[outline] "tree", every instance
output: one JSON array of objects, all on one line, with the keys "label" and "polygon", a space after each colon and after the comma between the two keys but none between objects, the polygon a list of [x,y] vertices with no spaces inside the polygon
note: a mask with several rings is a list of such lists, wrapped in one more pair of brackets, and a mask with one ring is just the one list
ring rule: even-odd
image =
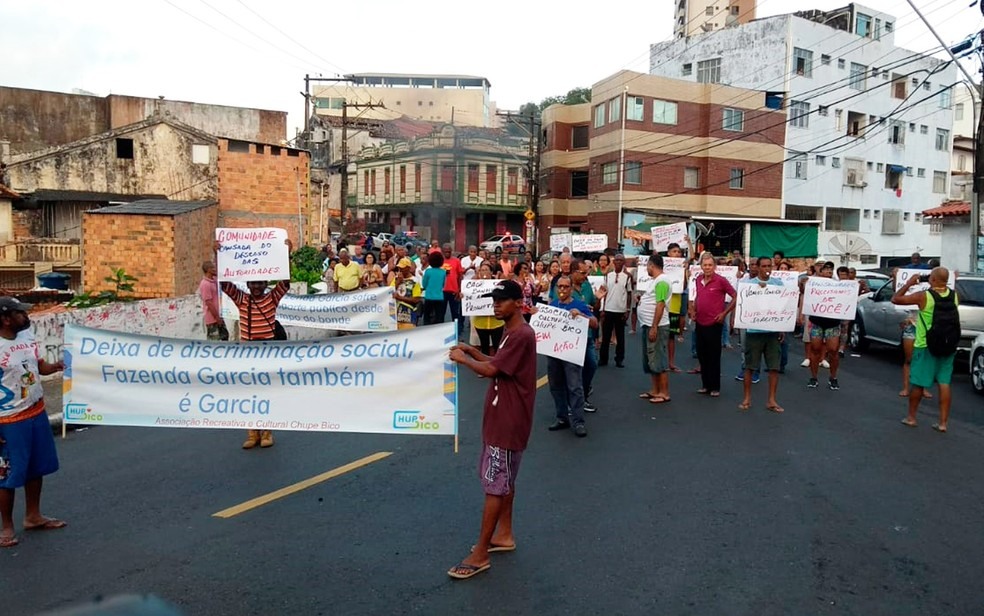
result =
[{"label": "tree", "polygon": [[[584,103],[589,103],[591,100],[591,89],[584,87],[579,87],[571,89],[566,95],[549,96],[543,99],[538,103],[532,102],[527,102],[520,107],[518,113],[521,117],[528,118],[531,114],[539,119],[543,110],[552,105],[557,104],[572,105]],[[520,135],[528,134],[528,127],[521,128],[515,125],[519,120],[515,120],[510,122],[507,128],[511,134]]]}]

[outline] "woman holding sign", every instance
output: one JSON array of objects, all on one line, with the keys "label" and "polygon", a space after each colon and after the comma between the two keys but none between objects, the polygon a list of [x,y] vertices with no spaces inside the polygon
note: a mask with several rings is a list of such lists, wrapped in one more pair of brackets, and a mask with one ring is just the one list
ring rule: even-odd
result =
[{"label": "woman holding sign", "polygon": [[[490,357],[494,357],[496,349],[500,345],[505,323],[494,316],[472,316],[471,318],[480,342],[480,349],[483,354]],[[491,265],[487,263],[483,263],[479,266],[477,278],[481,280],[490,280],[494,279],[492,274]],[[528,315],[524,315],[528,323]],[[524,299],[524,312],[525,310],[525,297]]]},{"label": "woman holding sign", "polygon": [[[838,353],[840,343],[841,325],[839,319],[812,315],[808,317],[809,337],[810,367],[811,377],[808,382],[808,388],[816,389],[818,385],[818,373],[821,363],[825,358],[829,361],[830,371],[828,385],[831,390],[839,390],[839,385],[837,377],[840,357]],[[834,263],[829,261],[822,264],[819,275],[820,278],[833,279]],[[802,302],[806,303],[805,296]]]}]

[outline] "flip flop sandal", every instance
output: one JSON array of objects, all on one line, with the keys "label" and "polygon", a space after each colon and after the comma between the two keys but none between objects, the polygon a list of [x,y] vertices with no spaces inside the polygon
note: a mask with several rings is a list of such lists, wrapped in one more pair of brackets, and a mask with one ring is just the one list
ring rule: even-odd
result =
[{"label": "flip flop sandal", "polygon": [[937,423],[932,425],[932,428],[936,431],[940,433],[946,433],[947,431],[946,427],[942,427]]},{"label": "flip flop sandal", "polygon": [[19,540],[16,536],[12,536],[12,537],[0,539],[0,548],[9,548],[17,546],[19,544]]},{"label": "flip flop sandal", "polygon": [[650,400],[654,397],[653,396],[647,392],[646,393],[642,393],[637,396],[641,399]]},{"label": "flip flop sandal", "polygon": [[41,531],[61,529],[67,526],[67,523],[61,520],[51,518],[40,524],[24,527],[24,531]]},{"label": "flip flop sandal", "polygon": [[462,580],[471,578],[491,568],[491,563],[487,563],[482,566],[469,565],[462,562],[453,567],[447,572],[450,577]]},{"label": "flip flop sandal", "polygon": [[773,405],[775,406],[767,406],[766,409],[772,412],[777,413],[783,413],[785,409],[777,405]]},{"label": "flip flop sandal", "polygon": [[671,398],[659,397],[651,397],[648,401],[652,404],[660,404],[667,403],[671,401]]},{"label": "flip flop sandal", "polygon": [[716,398],[720,396],[720,392],[718,391],[711,391],[709,394],[710,397],[712,397]]},{"label": "flip flop sandal", "polygon": [[911,422],[906,419],[904,419],[900,422],[904,425],[911,428],[915,428],[919,425],[915,422]]},{"label": "flip flop sandal", "polygon": [[[516,550],[516,545],[491,545],[491,543],[487,551],[489,553],[494,553],[511,552]],[[474,550],[476,546],[472,545],[470,549]]]}]

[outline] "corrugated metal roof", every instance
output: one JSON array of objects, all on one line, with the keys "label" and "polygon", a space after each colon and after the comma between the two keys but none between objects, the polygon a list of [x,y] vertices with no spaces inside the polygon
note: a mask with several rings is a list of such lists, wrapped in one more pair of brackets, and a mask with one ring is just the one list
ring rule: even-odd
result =
[{"label": "corrugated metal roof", "polygon": [[163,199],[149,199],[131,203],[101,208],[87,213],[94,214],[120,214],[153,215],[174,216],[198,210],[207,207],[215,205],[216,201],[207,200],[203,201],[171,201]]},{"label": "corrugated metal roof", "polygon": [[156,199],[166,199],[166,195],[158,195],[154,194],[140,195],[86,191],[41,189],[22,196],[32,201],[65,201],[88,202],[129,202]]}]

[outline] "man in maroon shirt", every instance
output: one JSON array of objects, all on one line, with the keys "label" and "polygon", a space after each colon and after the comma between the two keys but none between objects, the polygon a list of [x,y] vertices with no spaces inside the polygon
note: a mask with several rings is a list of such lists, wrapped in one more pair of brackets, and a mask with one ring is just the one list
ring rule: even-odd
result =
[{"label": "man in maroon shirt", "polygon": [[488,357],[469,345],[457,345],[450,351],[450,359],[473,370],[476,374],[491,379],[485,400],[482,429],[483,446],[479,470],[481,482],[486,495],[479,538],[469,555],[448,571],[448,575],[457,579],[467,579],[490,568],[490,552],[515,551],[516,544],[512,529],[512,518],[516,479],[522,454],[527,445],[531,431],[536,390],[536,342],[534,332],[522,316],[523,292],[519,284],[509,279],[498,283],[489,295],[493,299],[495,317],[505,322],[505,329],[495,357]]},{"label": "man in maroon shirt", "polygon": [[[716,264],[713,256],[706,252],[701,255],[700,266],[703,275],[698,277],[694,286],[688,310],[690,319],[695,322],[695,331],[698,360],[701,367],[702,386],[697,392],[717,398],[720,394],[722,328],[730,313],[736,306],[736,291],[728,280],[716,273]],[[731,296],[732,302],[726,303],[725,296]]]},{"label": "man in maroon shirt", "polygon": [[452,320],[456,320],[458,339],[461,340],[463,329],[463,321],[461,313],[461,298],[460,285],[463,274],[461,262],[458,258],[452,255],[452,247],[451,243],[444,243],[443,248],[444,263],[442,267],[447,271],[444,289],[444,299],[450,310]]}]

